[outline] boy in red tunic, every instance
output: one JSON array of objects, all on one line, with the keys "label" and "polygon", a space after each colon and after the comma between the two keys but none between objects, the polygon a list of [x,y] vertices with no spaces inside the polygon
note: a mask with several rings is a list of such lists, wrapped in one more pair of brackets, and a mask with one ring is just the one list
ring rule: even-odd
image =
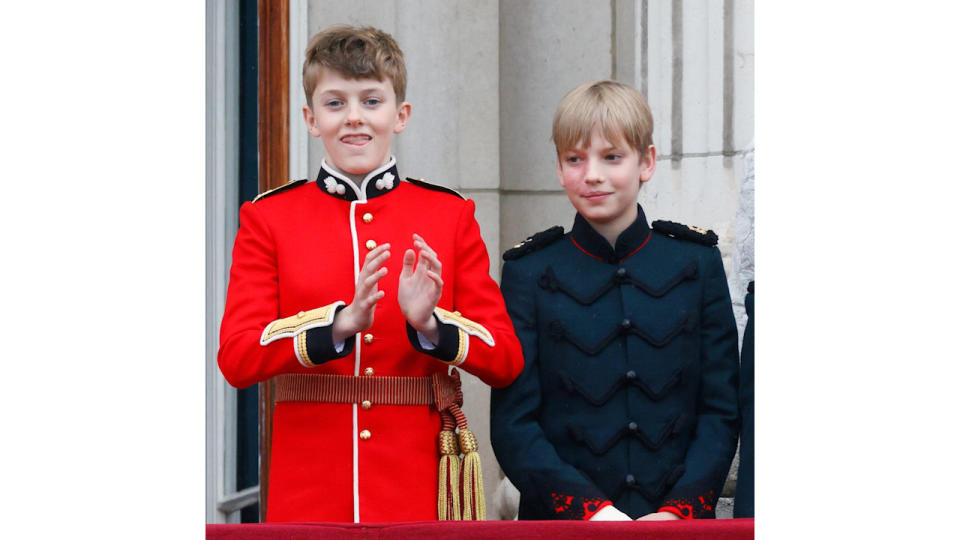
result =
[{"label": "boy in red tunic", "polygon": [[[469,496],[483,485],[464,485],[465,499],[457,501],[460,477],[454,423],[461,428],[459,441],[465,454],[463,482],[477,481],[475,443],[456,404],[459,380],[446,375],[450,366],[459,366],[496,388],[510,384],[522,370],[522,355],[499,290],[489,275],[489,261],[474,214],[474,204],[449,189],[401,177],[390,149],[392,135],[403,132],[412,110],[404,100],[406,76],[402,52],[389,35],[377,29],[335,26],[318,33],[309,43],[302,75],[308,104],[302,111],[309,132],[322,140],[327,153],[316,181],[299,180],[242,205],[217,358],[223,375],[232,386],[243,387],[277,377],[267,514],[267,521],[335,521],[372,522],[483,518],[483,502]],[[443,423],[442,458],[436,440]]]}]

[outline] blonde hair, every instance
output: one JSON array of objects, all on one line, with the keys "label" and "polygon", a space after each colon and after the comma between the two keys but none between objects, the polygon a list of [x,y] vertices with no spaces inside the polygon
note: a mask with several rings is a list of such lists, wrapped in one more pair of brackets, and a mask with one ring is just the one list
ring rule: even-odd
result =
[{"label": "blonde hair", "polygon": [[644,96],[633,87],[611,80],[600,80],[579,85],[564,96],[559,104],[553,120],[552,139],[558,154],[573,148],[590,145],[593,130],[598,127],[604,138],[613,143],[623,141],[644,157],[652,144],[653,118]]},{"label": "blonde hair", "polygon": [[306,49],[302,75],[307,104],[312,107],[312,94],[324,69],[330,69],[348,79],[371,78],[382,82],[385,77],[391,80],[398,102],[404,102],[406,85],[406,71],[402,51],[390,35],[376,28],[344,25],[335,25],[327,28],[312,37]]}]

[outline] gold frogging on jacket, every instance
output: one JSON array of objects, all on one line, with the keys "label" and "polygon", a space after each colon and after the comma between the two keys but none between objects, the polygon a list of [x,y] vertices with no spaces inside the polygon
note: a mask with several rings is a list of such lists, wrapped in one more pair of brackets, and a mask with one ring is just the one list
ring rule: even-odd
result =
[{"label": "gold frogging on jacket", "polygon": [[[467,427],[466,418],[461,409],[463,401],[459,372],[453,368],[449,376],[454,382],[452,387],[441,382],[448,375],[439,373],[433,375],[433,382],[435,402],[440,413],[442,426],[439,436],[439,446],[441,457],[439,465],[438,506],[438,520],[485,520],[485,501],[483,491],[482,470],[476,437]],[[463,451],[463,457],[458,456]]]},{"label": "gold frogging on jacket", "polygon": [[260,340],[260,345],[264,346],[276,340],[289,337],[294,339],[294,348],[298,362],[307,367],[313,367],[317,365],[309,357],[306,344],[306,331],[312,328],[323,327],[332,324],[336,308],[346,303],[339,301],[329,305],[307,311],[301,311],[295,315],[273,321],[265,327]]},{"label": "gold frogging on jacket", "polygon": [[436,307],[434,311],[438,319],[441,323],[454,325],[458,330],[458,348],[456,357],[450,363],[455,366],[459,365],[466,359],[469,348],[469,334],[479,338],[492,348],[495,344],[494,339],[488,330],[481,325],[471,320],[464,317],[457,311],[451,312],[441,308]]}]

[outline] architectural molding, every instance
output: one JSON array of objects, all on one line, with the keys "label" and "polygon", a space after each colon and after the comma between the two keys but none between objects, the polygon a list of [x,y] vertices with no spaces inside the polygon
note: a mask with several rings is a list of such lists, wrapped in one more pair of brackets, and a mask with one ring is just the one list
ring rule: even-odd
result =
[{"label": "architectural molding", "polygon": [[230,251],[238,224],[236,209],[238,205],[237,170],[238,164],[238,50],[239,20],[236,4],[207,0],[206,60],[208,68],[206,74],[206,195],[205,254],[207,270],[205,312],[206,330],[205,358],[206,366],[206,461],[208,465],[206,473],[206,518],[208,523],[221,523],[238,520],[238,516],[222,510],[221,503],[231,497],[236,489],[236,391],[227,385],[220,372],[216,360],[219,324],[224,308],[230,263]]}]

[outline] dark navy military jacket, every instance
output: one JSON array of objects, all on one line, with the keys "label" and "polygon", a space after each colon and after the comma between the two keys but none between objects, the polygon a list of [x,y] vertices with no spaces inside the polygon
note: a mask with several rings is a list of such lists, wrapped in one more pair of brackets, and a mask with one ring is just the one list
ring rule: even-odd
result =
[{"label": "dark navy military jacket", "polygon": [[555,227],[554,240],[539,238],[506,254],[501,287],[524,353],[525,369],[512,386],[493,390],[491,405],[491,439],[500,466],[521,492],[520,519],[583,519],[607,500],[633,518],[664,509],[690,517],[711,517],[736,448],[739,425],[737,395],[738,354],[736,325],[716,237],[704,244],[705,235],[675,224],[689,232],[685,240],[650,229],[641,208],[637,221],[620,235],[614,248],[578,214],[570,234]]}]

